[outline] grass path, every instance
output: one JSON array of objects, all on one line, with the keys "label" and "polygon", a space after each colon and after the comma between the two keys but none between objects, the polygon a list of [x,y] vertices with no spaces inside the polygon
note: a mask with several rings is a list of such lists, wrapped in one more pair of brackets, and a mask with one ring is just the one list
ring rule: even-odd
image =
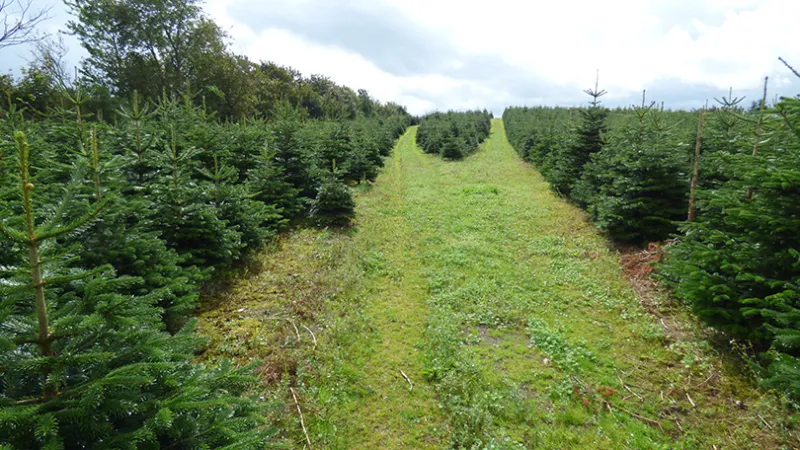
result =
[{"label": "grass path", "polygon": [[[620,271],[616,255],[579,210],[554,195],[537,171],[520,162],[505,137],[502,121],[494,120],[492,135],[476,154],[456,163],[421,153],[414,143],[414,127],[402,138],[375,185],[359,188],[356,226],[347,232],[305,231],[287,239],[278,250],[265,256],[265,270],[232,290],[231,299],[201,318],[201,328],[214,337],[214,355],[266,359],[265,379],[273,384],[273,398],[286,400],[286,382],[298,385],[314,448],[349,449],[487,448],[496,449],[547,448],[557,449],[790,448],[798,442],[779,426],[782,412],[772,397],[756,390],[738,374],[729,359],[712,350],[680,308],[665,320],[646,313]],[[267,332],[258,331],[260,345],[252,346],[253,332],[230,322],[229,313],[246,325],[257,316],[275,316],[278,310],[315,330],[320,345],[312,347],[282,321],[270,321]],[[288,402],[276,417],[286,436],[302,447],[303,437],[293,416],[294,405]],[[411,393],[401,369],[414,384]]]},{"label": "grass path", "polygon": [[[358,383],[364,392],[356,397],[356,401],[344,403],[335,411],[335,420],[345,426],[344,433],[337,437],[338,447],[347,448],[441,448],[443,441],[443,419],[437,412],[435,395],[432,386],[423,382],[423,358],[417,346],[421,340],[428,312],[425,302],[426,288],[419,263],[413,256],[419,252],[418,230],[413,229],[408,219],[408,190],[406,172],[425,167],[415,153],[414,133],[408,133],[401,138],[380,182],[367,194],[359,197],[356,243],[366,276],[354,296],[364,299],[361,319],[372,332],[368,343],[363,339],[354,340],[342,359],[353,362],[360,374]],[[411,388],[403,373],[416,385]]]}]

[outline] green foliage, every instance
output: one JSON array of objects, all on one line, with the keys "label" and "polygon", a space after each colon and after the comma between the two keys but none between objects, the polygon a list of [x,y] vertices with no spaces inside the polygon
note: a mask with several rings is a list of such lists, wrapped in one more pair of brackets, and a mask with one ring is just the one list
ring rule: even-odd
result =
[{"label": "green foliage", "polygon": [[[767,384],[788,390],[795,398],[800,398],[797,382],[800,376],[795,360],[800,354],[800,342],[797,338],[800,298],[800,208],[800,135],[795,131],[800,123],[800,100],[784,98],[773,110],[765,127],[770,135],[768,140],[763,137],[757,154],[752,155],[752,145],[738,152],[728,147],[717,152],[713,159],[720,161],[709,189],[700,189],[698,196],[698,220],[683,226],[684,235],[671,247],[661,271],[677,296],[690,304],[699,316],[711,325],[737,338],[750,341],[760,350],[772,349],[765,357]],[[747,142],[735,130],[730,132],[736,142]]]},{"label": "green foliage", "polygon": [[[234,370],[227,363],[214,370],[189,363],[199,343],[191,334],[191,323],[175,336],[164,332],[158,307],[159,293],[131,294],[143,279],[117,275],[108,264],[87,270],[79,266],[80,245],[73,238],[98,219],[110,203],[99,199],[89,204],[79,196],[87,167],[78,159],[69,183],[56,204],[36,192],[40,181],[31,169],[31,149],[23,131],[14,134],[18,147],[16,183],[23,217],[9,215],[5,209],[0,217],[0,231],[5,239],[21,244],[10,249],[15,265],[3,266],[0,272],[0,396],[0,431],[10,448],[83,448],[101,445],[116,448],[134,448],[185,445],[192,447],[221,447],[235,443],[243,448],[262,448],[270,444],[272,431],[263,424],[261,404],[242,396],[255,380],[246,374],[248,368]],[[84,211],[71,220],[69,212]]]},{"label": "green foliage", "polygon": [[[666,113],[654,110],[652,106],[614,111],[607,117],[614,127],[606,131],[603,126],[607,112],[598,106],[578,111],[555,108],[508,108],[504,114],[510,141],[520,155],[537,167],[555,191],[565,195],[588,211],[596,225],[618,240],[639,243],[664,239],[677,230],[676,222],[685,218],[688,193],[688,134],[684,126],[694,126],[683,118],[683,113]],[[589,163],[581,164],[588,154]],[[595,150],[601,144],[601,150]]]},{"label": "green foliage", "polygon": [[[594,98],[590,107],[579,109],[575,111],[558,108],[508,108],[504,111],[503,118],[506,125],[509,141],[524,160],[531,162],[540,170],[555,191],[565,196],[569,196],[593,155],[599,152],[605,144],[606,120],[609,111],[600,105],[599,98],[606,93],[596,89],[584,91]],[[575,114],[580,117],[580,124],[572,124]]]},{"label": "green foliage", "polygon": [[672,130],[667,127],[659,113],[655,112],[645,121],[631,121],[624,129],[613,134],[608,144],[599,152],[593,155],[591,162],[585,166],[582,178],[577,182],[573,191],[573,199],[585,206],[595,224],[617,239],[641,244],[666,239],[677,230],[676,223],[684,219],[686,214],[688,177],[686,170],[688,165],[673,136]]},{"label": "green foliage", "polygon": [[579,141],[576,124],[571,123],[580,112],[559,108],[506,108],[503,117],[509,141],[523,159],[532,163],[538,168],[556,192],[567,195],[578,178],[583,167],[577,160]]},{"label": "green foliage", "polygon": [[342,182],[337,176],[338,173],[334,165],[334,172],[324,172],[320,177],[316,197],[313,201],[311,209],[311,215],[320,225],[344,225],[348,224],[355,214],[355,202],[352,197],[352,193],[349,187]]},{"label": "green foliage", "polygon": [[460,159],[475,151],[482,141],[488,137],[491,129],[491,114],[485,111],[451,112],[444,113],[433,113],[423,118],[420,124],[416,139],[418,144],[425,153],[437,154],[448,159]]},{"label": "green foliage", "polygon": [[[308,214],[322,225],[344,225],[352,219],[355,205],[344,172],[324,165],[333,152],[343,150],[348,165],[358,153],[369,156],[361,164],[374,174],[395,138],[409,124],[409,118],[361,119],[356,123],[304,123],[289,111],[271,126],[256,122],[222,124],[189,100],[165,96],[156,104],[140,102],[137,94],[122,108],[116,125],[88,121],[81,111],[82,97],[70,94],[74,107],[52,110],[37,123],[25,123],[11,104],[0,124],[0,176],[0,298],[0,408],[0,431],[13,448],[78,448],[105,445],[122,448],[162,447],[201,448],[266,448],[275,440],[263,417],[263,406],[247,397],[255,383],[248,367],[235,369],[224,363],[218,369],[191,363],[202,342],[191,333],[199,288],[218,270],[232,266],[250,250],[260,247],[288,222]],[[324,148],[305,136],[316,136],[317,129],[329,131],[348,146]],[[28,156],[28,140],[19,132],[15,142],[9,138],[16,127],[36,130],[29,140],[38,151]],[[44,280],[35,281],[35,261]],[[31,241],[40,254],[30,258]],[[25,166],[22,180],[14,172]]]},{"label": "green foliage", "polygon": [[577,173],[576,182],[582,173],[585,166],[590,160],[591,156],[599,152],[605,144],[604,136],[603,135],[607,130],[605,123],[608,113],[606,109],[600,106],[595,97],[595,101],[591,107],[579,110],[582,120],[580,125],[577,130],[578,139],[573,150],[574,158],[573,166],[579,169]]},{"label": "green foliage", "polygon": [[4,75],[0,84],[0,106],[9,102],[25,110],[26,118],[37,118],[63,103],[63,87],[81,84],[85,93],[92,95],[84,109],[96,118],[112,119],[122,100],[130,98],[136,93],[145,101],[152,101],[164,95],[179,96],[191,91],[196,106],[203,105],[226,120],[247,120],[256,117],[270,119],[280,117],[285,104],[302,111],[303,117],[350,120],[360,117],[387,118],[395,115],[408,116],[405,108],[394,103],[381,103],[364,90],[357,92],[320,75],[304,77],[296,70],[269,62],[253,61],[229,49],[226,33],[203,13],[197,0],[125,0],[120,2],[71,0],[66,3],[74,18],[67,26],[70,33],[76,35],[89,56],[83,63],[79,80],[72,80],[63,60],[66,50],[62,43],[41,45],[31,66],[23,71],[19,79]]},{"label": "green foliage", "polygon": [[223,32],[218,26],[204,17],[197,0],[172,0],[156,2],[144,0],[128,0],[120,2],[100,2],[76,0],[65,2],[77,19],[68,24],[70,31],[76,34],[90,56],[85,62],[83,70],[97,82],[109,85],[116,93],[128,96],[135,90],[150,97],[156,97],[164,90],[171,94],[176,93],[188,83],[202,79],[202,56],[209,53],[224,56]]},{"label": "green foliage", "polygon": [[169,132],[172,136],[164,145],[161,151],[154,152],[155,164],[164,168],[158,172],[153,183],[150,196],[152,204],[150,220],[158,224],[166,243],[187,259],[188,264],[212,267],[216,265],[229,266],[239,255],[242,247],[240,232],[235,228],[229,227],[227,221],[222,218],[220,212],[210,200],[206,186],[196,182],[193,177],[199,166],[198,158],[201,152],[196,148],[179,146],[174,126]]},{"label": "green foliage", "polygon": [[402,116],[393,116],[384,121],[364,118],[355,121],[315,122],[308,124],[304,129],[301,138],[310,149],[313,156],[310,159],[317,171],[330,171],[335,164],[339,171],[339,178],[348,183],[360,183],[364,181],[374,181],[377,176],[378,169],[383,166],[383,158],[389,155],[397,137],[404,132],[410,121]]},{"label": "green foliage", "polygon": [[[199,291],[274,237],[284,227],[310,216],[321,224],[345,225],[353,218],[355,206],[348,183],[372,181],[411,119],[402,107],[373,100],[365,91],[359,95],[318,75],[305,80],[295,71],[270,64],[258,65],[227,52],[219,28],[202,16],[193,1],[99,3],[78,1],[70,3],[79,21],[71,25],[91,54],[80,79],[69,79],[53,65],[33,66],[19,80],[3,76],[0,122],[0,430],[4,448],[268,448],[277,442],[261,401],[250,398],[257,383],[250,367],[234,368],[224,360],[217,368],[193,363],[204,343],[192,334]],[[332,171],[334,160],[346,169]],[[308,119],[337,118],[337,122]]]}]

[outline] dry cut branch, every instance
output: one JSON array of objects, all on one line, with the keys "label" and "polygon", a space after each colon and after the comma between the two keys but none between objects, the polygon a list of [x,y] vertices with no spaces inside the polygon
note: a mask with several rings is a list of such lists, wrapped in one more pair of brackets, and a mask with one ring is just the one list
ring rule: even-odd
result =
[{"label": "dry cut branch", "polygon": [[290,387],[290,391],[293,397],[298,412],[303,433],[304,433],[309,449],[310,450],[314,449],[313,448],[311,441],[309,437],[307,429],[304,423],[304,419],[302,411],[299,403],[298,398],[294,389]]}]

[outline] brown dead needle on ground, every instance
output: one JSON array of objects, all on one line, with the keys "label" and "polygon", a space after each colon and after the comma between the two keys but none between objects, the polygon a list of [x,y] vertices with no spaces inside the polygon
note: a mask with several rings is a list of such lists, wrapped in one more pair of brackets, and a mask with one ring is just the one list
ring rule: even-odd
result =
[{"label": "brown dead needle on ground", "polygon": [[655,268],[654,264],[660,262],[664,255],[664,246],[660,243],[655,242],[649,244],[646,249],[635,249],[622,252],[619,261],[623,269],[623,273],[631,284],[637,295],[649,312],[654,313],[658,313],[658,306],[653,297],[654,290],[658,287],[658,283],[650,277]]},{"label": "brown dead needle on ground", "polygon": [[665,254],[665,248],[670,245],[673,241],[653,242],[643,249],[633,247],[620,250],[619,263],[626,278],[634,290],[642,306],[651,314],[658,318],[665,335],[671,341],[677,341],[686,340],[686,334],[692,332],[691,327],[681,323],[681,320],[677,320],[673,302],[664,300],[664,293],[659,291],[659,283],[652,276],[656,264],[662,261]]}]

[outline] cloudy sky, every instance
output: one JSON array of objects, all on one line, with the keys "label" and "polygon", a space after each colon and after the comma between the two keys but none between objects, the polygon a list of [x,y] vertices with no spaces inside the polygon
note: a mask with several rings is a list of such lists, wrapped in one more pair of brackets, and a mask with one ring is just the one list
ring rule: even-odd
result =
[{"label": "cloudy sky", "polygon": [[[500,0],[486,1],[458,0],[207,0],[204,10],[232,36],[231,47],[255,60],[269,60],[301,70],[304,74],[321,73],[354,88],[366,88],[379,100],[400,102],[416,114],[445,109],[486,108],[500,114],[506,105],[575,105],[586,101],[582,89],[592,86],[598,69],[601,87],[610,91],[604,102],[612,107],[640,101],[642,88],[648,90],[648,98],[675,108],[693,108],[734,88],[734,95],[747,95],[748,101],[759,99],[764,76],[770,76],[770,96],[800,94],[800,82],[777,59],[779,55],[800,68],[800,28],[795,23],[800,14],[799,0],[608,0],[601,2],[586,0]],[[0,51],[0,70],[7,71],[22,64],[28,50],[17,47]],[[55,5],[52,19],[42,26],[52,32],[62,28],[68,17],[60,4]],[[84,54],[75,41],[67,41],[74,48],[69,56],[76,61]],[[49,0],[35,0],[37,5],[47,5]]]}]

